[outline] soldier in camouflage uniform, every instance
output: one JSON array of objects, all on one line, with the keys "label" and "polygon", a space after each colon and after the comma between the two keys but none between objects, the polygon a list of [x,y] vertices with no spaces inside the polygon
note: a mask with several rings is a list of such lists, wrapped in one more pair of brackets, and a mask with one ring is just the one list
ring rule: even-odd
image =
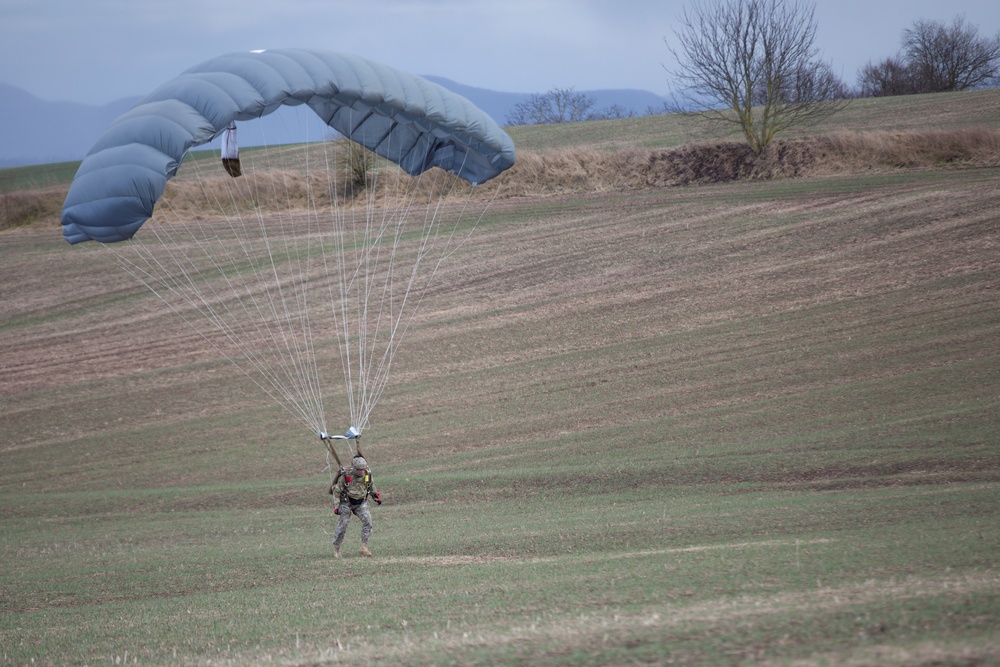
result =
[{"label": "soldier in camouflage uniform", "polygon": [[337,498],[339,503],[335,510],[339,518],[334,535],[335,556],[339,559],[341,546],[352,514],[357,515],[362,523],[360,554],[370,558],[373,554],[366,548],[373,529],[370,508],[368,501],[369,496],[375,499],[377,504],[381,504],[380,494],[373,485],[371,474],[365,459],[359,455],[355,455],[352,461],[352,469],[348,471],[342,470],[329,489],[329,493]]}]

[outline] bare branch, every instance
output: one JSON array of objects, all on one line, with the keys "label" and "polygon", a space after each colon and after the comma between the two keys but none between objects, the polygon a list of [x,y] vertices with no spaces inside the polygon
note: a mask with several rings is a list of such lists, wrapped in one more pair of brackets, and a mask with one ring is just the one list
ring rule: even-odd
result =
[{"label": "bare branch", "polygon": [[791,127],[818,121],[842,108],[848,91],[827,64],[818,59],[815,47],[816,27],[813,5],[801,0],[722,0],[714,4],[696,0],[683,14],[680,28],[674,32],[675,44],[666,43],[678,65],[671,73],[689,107],[698,110],[705,118],[736,125],[755,152],[761,153],[776,134]]},{"label": "bare branch", "polygon": [[934,92],[957,91],[973,88],[989,83],[997,77],[1000,66],[1000,35],[992,38],[979,38],[977,27],[966,22],[960,14],[949,27],[937,21],[919,20],[903,32],[903,52],[918,83],[917,92]]},{"label": "bare branch", "polygon": [[582,93],[575,92],[573,88],[560,88],[556,87],[544,94],[532,94],[528,100],[516,104],[507,115],[507,124],[514,125],[549,124],[581,121],[588,119],[590,111],[596,103],[596,99]]}]

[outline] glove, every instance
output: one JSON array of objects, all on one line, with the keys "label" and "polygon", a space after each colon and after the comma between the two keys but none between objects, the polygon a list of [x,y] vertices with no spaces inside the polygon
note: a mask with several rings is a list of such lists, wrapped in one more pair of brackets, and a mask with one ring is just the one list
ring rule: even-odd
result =
[{"label": "glove", "polygon": [[339,505],[335,507],[334,512],[335,515],[339,515]]},{"label": "glove", "polygon": [[378,505],[381,505],[381,497],[380,492],[376,491],[375,491],[373,495],[373,496],[375,500]]}]

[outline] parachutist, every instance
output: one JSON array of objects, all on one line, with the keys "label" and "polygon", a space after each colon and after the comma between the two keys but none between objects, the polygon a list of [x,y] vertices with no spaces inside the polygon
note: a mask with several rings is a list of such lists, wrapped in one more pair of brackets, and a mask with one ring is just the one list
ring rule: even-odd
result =
[{"label": "parachutist", "polygon": [[377,504],[381,504],[381,493],[374,487],[371,472],[365,459],[359,454],[353,457],[351,470],[343,472],[330,486],[329,493],[338,498],[338,504],[334,511],[339,517],[334,534],[334,542],[335,556],[339,558],[341,546],[352,514],[357,515],[362,522],[360,552],[363,556],[372,557],[367,545],[373,529],[368,498],[374,498]]}]

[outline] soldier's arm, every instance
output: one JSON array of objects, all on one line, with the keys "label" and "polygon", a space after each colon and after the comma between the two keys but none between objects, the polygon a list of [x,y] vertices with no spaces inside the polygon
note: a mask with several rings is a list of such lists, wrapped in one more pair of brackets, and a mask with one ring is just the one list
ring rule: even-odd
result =
[{"label": "soldier's arm", "polygon": [[332,482],[329,488],[329,494],[334,495],[335,493],[339,494],[342,490],[343,482],[344,469],[341,468]]}]

